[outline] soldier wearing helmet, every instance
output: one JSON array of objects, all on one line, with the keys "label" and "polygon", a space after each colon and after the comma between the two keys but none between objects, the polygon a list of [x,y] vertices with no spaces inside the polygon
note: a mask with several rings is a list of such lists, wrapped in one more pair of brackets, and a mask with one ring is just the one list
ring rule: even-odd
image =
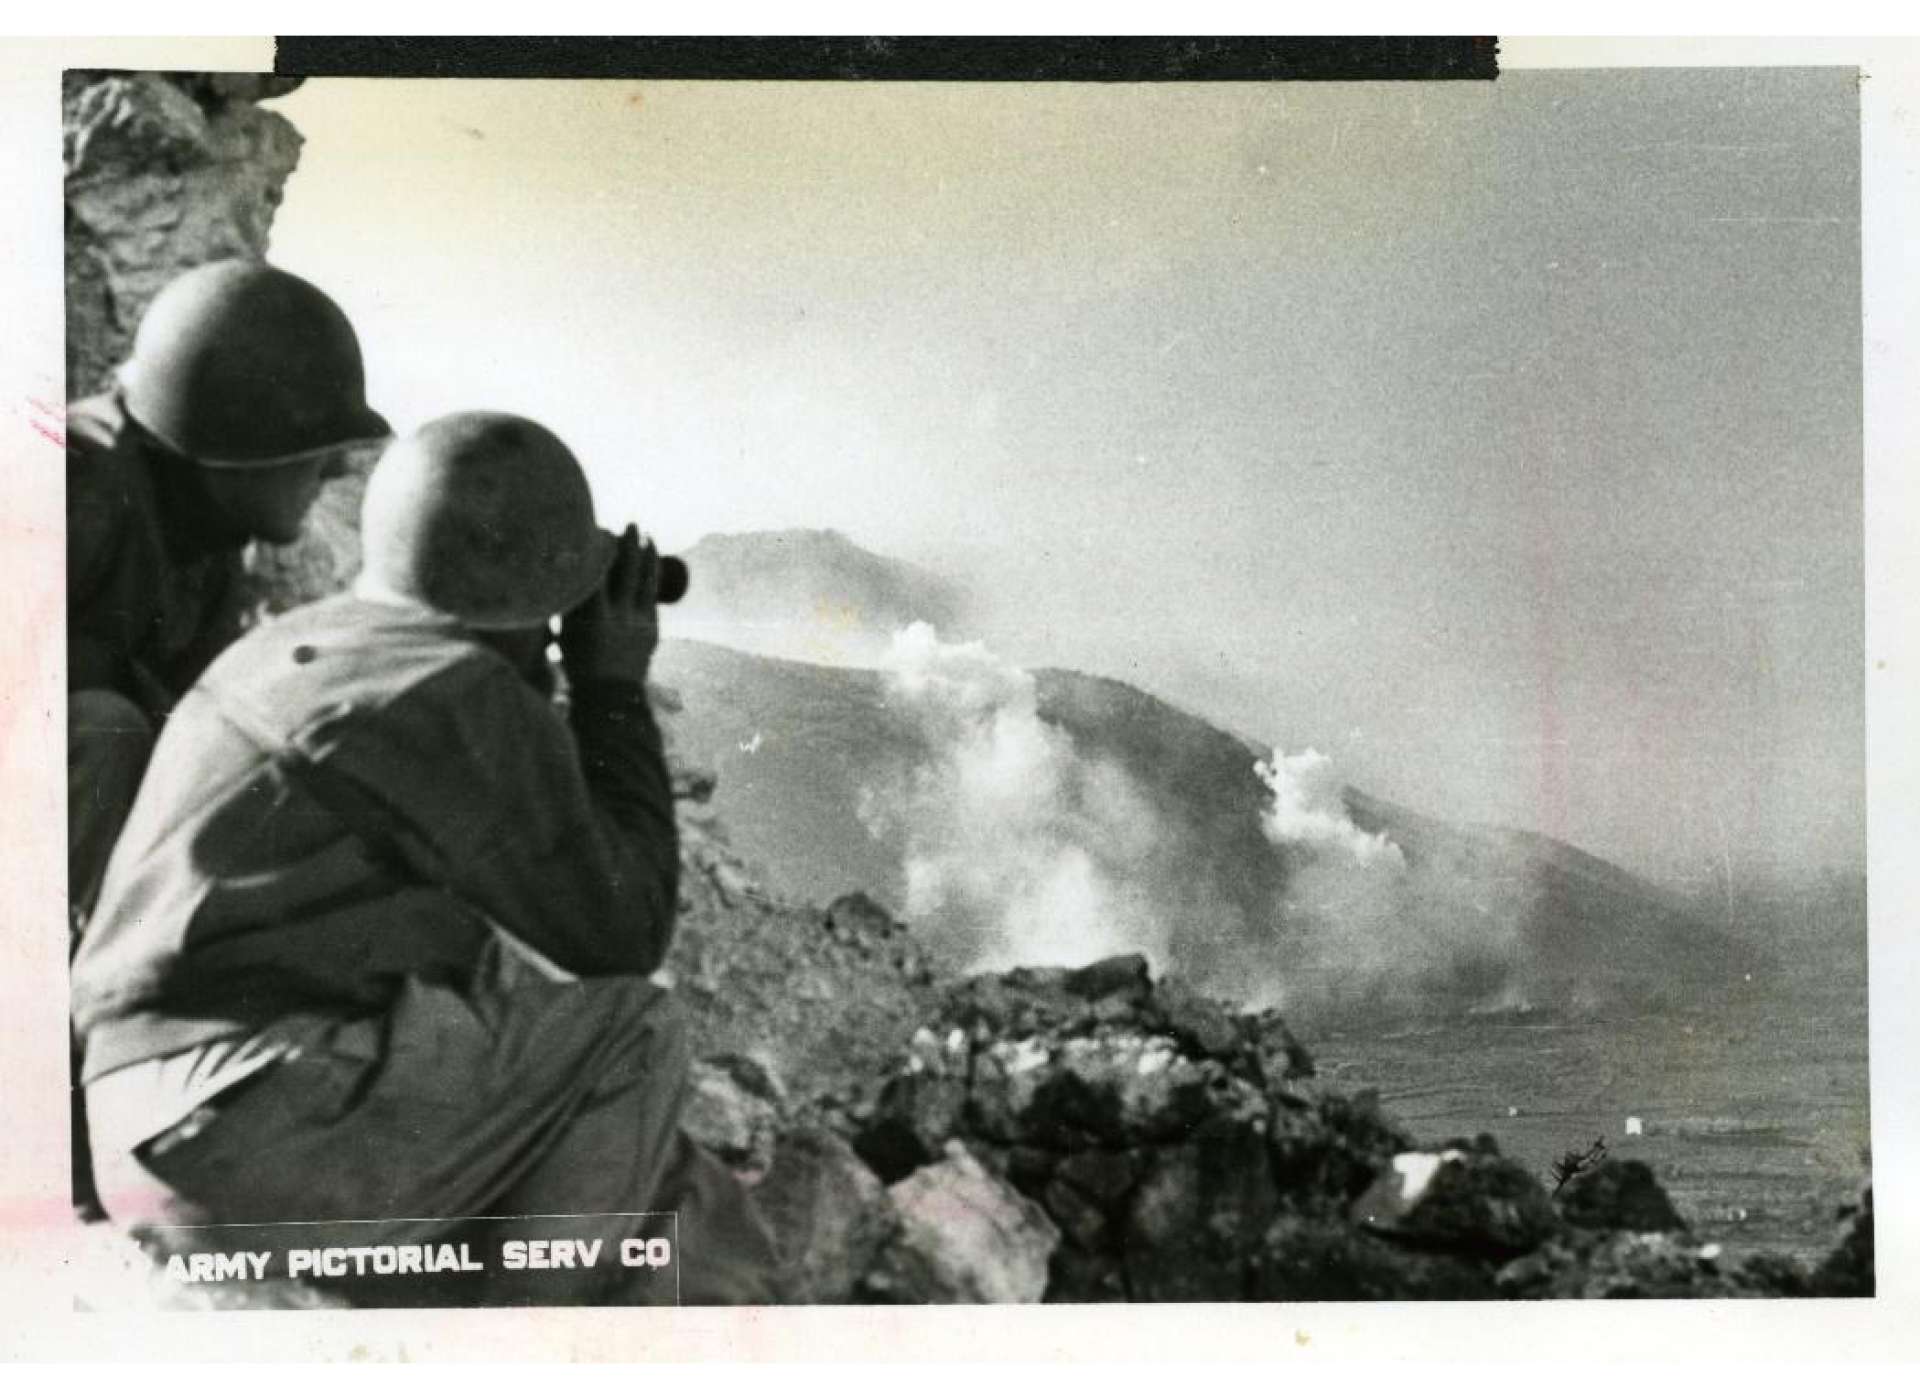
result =
[{"label": "soldier wearing helmet", "polygon": [[[177,1225],[297,1220],[395,1221],[392,1243],[417,1242],[425,1220],[678,1211],[683,1301],[768,1301],[769,1245],[738,1183],[678,1130],[689,1050],[668,993],[652,983],[673,931],[679,862],[671,789],[645,686],[657,636],[657,555],[632,527],[617,538],[598,528],[584,472],[562,442],[536,422],[473,412],[438,420],[391,447],[371,475],[363,505],[364,572],[350,593],[299,608],[252,631],[208,669],[171,716],[115,857],[72,977],[101,1198],[111,1216],[162,1234]],[[477,1301],[645,1301],[665,1282],[642,1272],[489,1275]],[[565,714],[533,683],[556,614],[568,693]]]},{"label": "soldier wearing helmet", "polygon": [[344,313],[316,287],[264,263],[234,259],[196,267],[169,284],[147,310],[114,390],[68,407],[69,762],[71,897],[76,927],[83,921],[141,776],[155,731],[177,698],[239,630],[238,577],[241,549],[251,540],[292,542],[327,477],[337,473],[355,450],[376,449],[390,435],[386,422],[366,405],[360,348]]}]

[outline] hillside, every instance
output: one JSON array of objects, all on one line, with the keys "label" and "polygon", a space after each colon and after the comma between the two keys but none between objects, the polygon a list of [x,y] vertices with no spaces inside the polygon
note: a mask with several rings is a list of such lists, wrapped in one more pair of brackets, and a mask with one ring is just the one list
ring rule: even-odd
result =
[{"label": "hillside", "polygon": [[[1386,834],[1405,856],[1390,912],[1356,926],[1346,905],[1379,898],[1376,889],[1329,880],[1310,853],[1268,839],[1261,821],[1274,795],[1254,769],[1262,755],[1241,740],[1132,686],[1070,672],[1040,671],[1032,679],[1039,723],[1067,742],[1077,766],[1123,774],[1134,802],[1151,813],[1152,838],[1104,873],[1145,901],[1173,969],[1219,994],[1299,1005],[1388,1005],[1396,1011],[1524,1010],[1533,1005],[1642,1004],[1731,973],[1737,949],[1720,930],[1672,905],[1657,888],[1583,851],[1533,834],[1447,824],[1348,787],[1345,812],[1358,830]],[[813,666],[683,640],[663,646],[656,673],[685,703],[672,723],[678,746],[719,778],[712,806],[736,850],[781,894],[819,902],[860,887],[902,910],[911,906],[907,867],[913,829],[874,820],[875,800],[917,770],[944,761],[928,732],[875,671]],[[946,941],[937,918],[921,929],[937,957]]]}]

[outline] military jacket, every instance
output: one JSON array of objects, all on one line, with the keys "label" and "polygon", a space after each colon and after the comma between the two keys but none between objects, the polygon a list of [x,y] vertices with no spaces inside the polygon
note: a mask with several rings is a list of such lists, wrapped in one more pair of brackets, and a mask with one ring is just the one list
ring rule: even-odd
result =
[{"label": "military jacket", "polygon": [[207,664],[241,633],[241,541],[210,538],[204,513],[186,501],[181,484],[169,481],[168,466],[125,414],[115,395],[104,395],[69,405],[67,420],[67,554],[69,690],[104,688],[128,696],[158,724]]},{"label": "military jacket", "polygon": [[651,973],[665,956],[675,908],[679,856],[669,780],[644,688],[630,681],[576,677],[566,718],[503,658],[455,620],[421,609],[342,596],[296,609],[250,633],[221,656],[182,699],[162,734],[72,970],[74,1021],[85,1042],[84,1077],[248,1030],[299,1010],[357,1016],[389,1004],[409,977],[459,984],[497,926],[575,975]]}]

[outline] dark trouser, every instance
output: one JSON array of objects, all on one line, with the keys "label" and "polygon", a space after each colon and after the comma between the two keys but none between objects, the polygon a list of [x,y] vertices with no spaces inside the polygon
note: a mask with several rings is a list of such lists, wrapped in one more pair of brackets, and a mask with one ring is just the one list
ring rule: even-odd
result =
[{"label": "dark trouser", "polygon": [[69,898],[71,935],[76,933],[96,902],[112,849],[130,812],[154,745],[153,725],[137,705],[123,695],[108,690],[84,690],[68,695]]},{"label": "dark trouser", "polygon": [[[770,1242],[741,1185],[679,1130],[689,1056],[684,1026],[665,992],[636,977],[531,984],[472,996],[412,981],[385,1017],[338,1024],[323,1045],[276,1064],[150,1142],[117,1143],[102,1100],[94,1121],[96,1175],[109,1215],[176,1251],[246,1248],[248,1231],[175,1230],[170,1227],[249,1222],[373,1221],[380,1243],[410,1244],[444,1237],[451,1217],[678,1212],[678,1299],[688,1303],[771,1303],[774,1269]],[[489,1273],[475,1276],[478,1303],[672,1302],[676,1282],[665,1273]],[[479,1249],[525,1231],[504,1220],[478,1226]],[[605,1236],[617,1251],[620,1222],[581,1222],[581,1233]]]}]

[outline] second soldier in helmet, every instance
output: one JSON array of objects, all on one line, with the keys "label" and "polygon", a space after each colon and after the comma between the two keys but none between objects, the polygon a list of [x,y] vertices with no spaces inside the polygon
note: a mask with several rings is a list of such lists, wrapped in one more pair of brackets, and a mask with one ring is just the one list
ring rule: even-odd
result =
[{"label": "second soldier in helmet", "polygon": [[358,451],[376,451],[389,435],[387,422],[367,406],[360,346],[345,315],[323,292],[291,274],[256,261],[228,260],[197,267],[170,283],[148,309],[114,390],[69,406],[67,472],[70,901],[76,931],[90,909],[107,859],[143,772],[154,732],[206,664],[239,633],[237,580],[242,547],[252,540],[292,542],[323,484]]}]

